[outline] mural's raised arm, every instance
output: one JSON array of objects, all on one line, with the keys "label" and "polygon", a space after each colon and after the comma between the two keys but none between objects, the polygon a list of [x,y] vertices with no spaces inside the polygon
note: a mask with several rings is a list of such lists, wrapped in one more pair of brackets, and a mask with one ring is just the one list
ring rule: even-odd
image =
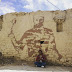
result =
[{"label": "mural's raised arm", "polygon": [[22,41],[17,41],[17,40],[14,34],[13,29],[13,28],[16,23],[16,19],[15,17],[12,21],[12,25],[10,33],[9,32],[8,36],[11,40],[12,44],[17,52],[19,49],[23,50],[23,49],[25,45],[25,44],[22,43]]}]

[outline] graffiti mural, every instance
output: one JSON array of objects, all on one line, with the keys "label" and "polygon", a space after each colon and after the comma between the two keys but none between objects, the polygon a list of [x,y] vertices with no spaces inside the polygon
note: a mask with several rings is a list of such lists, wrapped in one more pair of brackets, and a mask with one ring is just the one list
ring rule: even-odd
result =
[{"label": "graffiti mural", "polygon": [[[13,27],[16,23],[16,19],[13,19],[12,21],[12,25],[10,34],[8,34],[8,37],[12,38],[11,39],[12,44],[14,47],[16,51],[23,50],[25,46],[26,44],[27,46],[28,52],[28,56],[31,57],[36,57],[39,49],[43,49],[47,56],[49,56],[49,53],[48,53],[51,49],[51,51],[55,51],[55,52],[58,56],[58,60],[59,60],[63,57],[61,55],[56,48],[55,38],[52,30],[47,28],[45,28],[43,24],[44,24],[44,16],[39,16],[38,19],[33,18],[34,22],[34,26],[32,29],[28,30],[24,33],[20,39],[21,40],[17,40],[15,36],[13,31]],[[35,22],[36,20],[37,22],[36,24]]]}]

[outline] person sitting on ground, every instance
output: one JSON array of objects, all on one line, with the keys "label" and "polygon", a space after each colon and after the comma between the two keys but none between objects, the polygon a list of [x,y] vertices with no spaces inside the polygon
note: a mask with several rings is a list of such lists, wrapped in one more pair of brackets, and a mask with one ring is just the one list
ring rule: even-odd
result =
[{"label": "person sitting on ground", "polygon": [[46,65],[46,60],[47,60],[45,55],[43,54],[42,50],[37,51],[39,52],[39,54],[36,59],[36,62],[34,63],[36,66],[37,67],[45,67]]}]

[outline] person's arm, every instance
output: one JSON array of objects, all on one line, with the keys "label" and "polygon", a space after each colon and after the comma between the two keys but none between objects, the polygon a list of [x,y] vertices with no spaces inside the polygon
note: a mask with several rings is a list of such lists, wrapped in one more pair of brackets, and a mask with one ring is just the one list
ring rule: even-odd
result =
[{"label": "person's arm", "polygon": [[37,56],[36,61],[39,62],[40,60],[39,56]]},{"label": "person's arm", "polygon": [[46,56],[44,54],[42,57],[42,61],[47,61]]}]

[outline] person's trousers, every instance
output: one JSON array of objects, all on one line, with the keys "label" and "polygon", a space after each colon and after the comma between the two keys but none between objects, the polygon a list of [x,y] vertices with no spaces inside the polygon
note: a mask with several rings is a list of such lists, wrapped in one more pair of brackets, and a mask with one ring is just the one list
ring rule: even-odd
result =
[{"label": "person's trousers", "polygon": [[33,63],[38,66],[37,67],[45,66],[47,64],[44,62],[37,62]]}]

